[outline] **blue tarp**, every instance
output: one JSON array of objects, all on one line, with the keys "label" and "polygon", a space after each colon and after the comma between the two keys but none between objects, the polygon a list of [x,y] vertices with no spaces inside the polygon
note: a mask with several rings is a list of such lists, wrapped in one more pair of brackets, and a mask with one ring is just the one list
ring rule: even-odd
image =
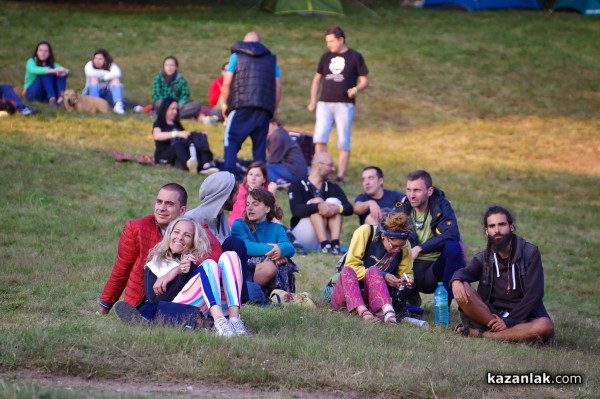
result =
[{"label": "blue tarp", "polygon": [[532,9],[539,10],[544,9],[540,0],[425,0],[423,7],[433,8],[437,7],[442,8],[459,8],[471,11],[482,10],[513,9]]}]

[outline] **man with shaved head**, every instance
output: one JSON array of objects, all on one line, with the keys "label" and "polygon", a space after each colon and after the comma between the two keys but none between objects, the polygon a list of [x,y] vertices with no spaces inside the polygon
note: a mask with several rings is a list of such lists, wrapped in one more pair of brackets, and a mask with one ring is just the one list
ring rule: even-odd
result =
[{"label": "man with shaved head", "polygon": [[248,32],[245,36],[243,41],[235,44],[231,49],[232,54],[229,60],[228,66],[223,78],[222,94],[223,98],[223,116],[226,120],[224,139],[224,169],[236,175],[237,155],[244,141],[249,135],[252,140],[252,150],[253,160],[266,162],[267,135],[270,121],[275,115],[280,98],[281,90],[281,74],[274,54],[260,42],[260,36],[255,32]]},{"label": "man with shaved head", "polygon": [[340,255],[340,237],[342,226],[343,216],[350,216],[353,212],[353,207],[340,186],[329,181],[335,170],[334,162],[330,154],[326,152],[319,152],[314,155],[311,164],[311,170],[308,178],[293,183],[289,190],[289,202],[292,215],[291,222],[292,233],[305,250],[310,251],[322,250],[320,252]]}]

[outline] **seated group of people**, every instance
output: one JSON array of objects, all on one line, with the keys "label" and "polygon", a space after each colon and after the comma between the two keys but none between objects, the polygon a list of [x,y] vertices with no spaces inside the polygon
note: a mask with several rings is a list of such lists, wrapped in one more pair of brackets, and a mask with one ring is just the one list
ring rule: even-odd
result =
[{"label": "seated group of people", "polygon": [[[451,302],[455,297],[462,320],[455,330],[458,334],[510,341],[548,340],[553,334],[553,324],[543,304],[543,271],[539,249],[514,233],[515,223],[509,211],[499,206],[490,207],[483,217],[483,227],[488,239],[486,250],[477,254],[467,267],[454,211],[442,191],[432,185],[431,176],[424,170],[411,171],[407,179],[406,194],[396,197],[382,188],[383,174],[378,167],[367,167],[363,172],[364,194],[359,196],[353,208],[340,187],[327,180],[333,169],[331,157],[326,153],[316,153],[308,179],[294,182],[290,190],[293,235],[299,233],[299,224],[304,220],[304,231],[311,230],[326,237],[320,244],[323,253],[340,253],[339,236],[342,215],[349,215],[355,210],[367,220],[355,232],[337,275],[333,279],[329,305],[335,309],[345,308],[366,321],[394,324],[407,315],[405,303],[420,304],[420,293],[432,293],[441,281],[446,288]],[[175,182],[163,186],[156,197],[154,214],[126,223],[120,240],[116,264],[101,296],[99,312],[105,314],[114,306],[117,314],[124,321],[144,322],[154,320],[194,327],[200,318],[212,316],[216,334],[224,336],[247,335],[247,330],[241,319],[240,306],[245,302],[262,303],[273,288],[294,293],[297,266],[292,260],[296,250],[281,222],[281,209],[276,205],[272,184],[269,192],[265,164],[257,163],[250,167],[244,182],[240,186],[231,172],[219,172],[205,179],[199,190],[200,206],[187,212],[187,192]],[[477,292],[469,285],[479,281]],[[124,290],[124,300],[117,302]]]},{"label": "seated group of people", "polygon": [[[32,56],[27,60],[25,74],[23,94],[28,101],[35,101],[58,105],[64,103],[63,94],[67,86],[67,80],[70,70],[57,63],[50,42],[42,41],[37,44]],[[169,56],[164,59],[162,71],[154,77],[152,89],[153,109],[159,109],[162,101],[167,98],[174,98],[181,109],[181,118],[187,118],[198,117],[202,111],[215,116],[215,120],[222,120],[218,97],[214,99],[215,93],[220,91],[221,77],[214,80],[209,90],[209,96],[211,108],[204,107],[199,103],[191,102],[188,83],[184,77],[178,70],[179,64],[175,56]],[[125,108],[131,108],[132,104],[127,104],[124,99],[121,70],[108,51],[102,48],[95,51],[91,59],[86,64],[84,68],[86,82],[82,94],[105,99],[117,114],[125,114]]]}]

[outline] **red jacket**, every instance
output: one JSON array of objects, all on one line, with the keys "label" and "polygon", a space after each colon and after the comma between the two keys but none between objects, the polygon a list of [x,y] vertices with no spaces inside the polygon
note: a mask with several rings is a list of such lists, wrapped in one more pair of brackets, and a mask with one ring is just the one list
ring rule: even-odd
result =
[{"label": "red jacket", "polygon": [[218,101],[221,94],[221,91],[223,83],[223,78],[221,75],[221,77],[214,79],[209,88],[208,97],[209,104],[211,108],[215,107]]},{"label": "red jacket", "polygon": [[[125,225],[119,241],[116,257],[113,269],[100,297],[100,306],[110,310],[119,299],[121,295],[125,290],[124,301],[136,307],[142,303],[145,297],[144,290],[144,268],[148,254],[153,247],[162,240],[162,233],[152,214],[141,218],[128,221]],[[220,243],[208,229],[206,225],[202,225],[210,239],[211,253],[206,257],[218,261],[222,251]]]}]

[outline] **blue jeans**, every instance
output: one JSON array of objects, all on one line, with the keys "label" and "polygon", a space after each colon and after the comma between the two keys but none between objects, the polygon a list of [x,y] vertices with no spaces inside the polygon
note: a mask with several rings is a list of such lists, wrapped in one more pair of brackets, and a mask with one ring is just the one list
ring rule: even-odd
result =
[{"label": "blue jeans", "polygon": [[336,103],[319,101],[317,104],[315,128],[313,138],[313,143],[327,144],[335,120],[338,141],[337,142],[337,148],[343,150],[350,151],[351,147],[351,133],[355,111],[355,105],[352,103]]},{"label": "blue jeans", "polygon": [[252,145],[253,161],[261,161],[266,163],[267,136],[271,115],[267,111],[255,108],[242,108],[231,111],[227,119],[224,137],[224,169],[236,175],[236,169],[237,155],[244,141],[250,136],[252,140]]},{"label": "blue jeans", "polygon": [[49,102],[50,98],[58,99],[62,94],[66,88],[66,84],[67,76],[58,76],[54,74],[38,75],[33,83],[26,89],[25,97],[28,101]]},{"label": "blue jeans", "polygon": [[271,163],[267,162],[266,167],[267,165],[267,171],[268,177],[270,182],[275,182],[279,179],[283,179],[291,183],[301,180],[286,169],[285,165],[276,163]]},{"label": "blue jeans", "polygon": [[25,107],[25,105],[20,98],[16,93],[12,85],[4,84],[0,84],[0,98],[8,101],[12,103],[19,109]]}]

